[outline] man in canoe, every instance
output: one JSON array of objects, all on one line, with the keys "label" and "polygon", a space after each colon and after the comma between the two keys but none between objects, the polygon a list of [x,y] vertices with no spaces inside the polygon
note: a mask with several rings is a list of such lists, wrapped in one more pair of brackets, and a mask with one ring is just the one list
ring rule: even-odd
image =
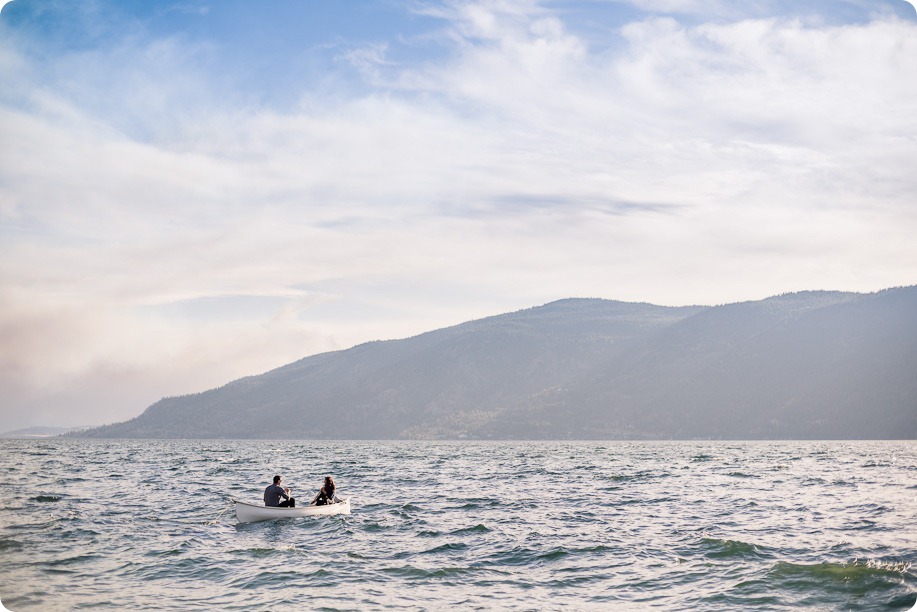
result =
[{"label": "man in canoe", "polygon": [[[275,475],[273,479],[273,484],[268,486],[264,492],[264,500],[265,506],[274,507],[295,507],[295,499],[290,496],[290,489],[281,487],[282,479],[281,475]],[[281,498],[285,500],[281,502]]]}]

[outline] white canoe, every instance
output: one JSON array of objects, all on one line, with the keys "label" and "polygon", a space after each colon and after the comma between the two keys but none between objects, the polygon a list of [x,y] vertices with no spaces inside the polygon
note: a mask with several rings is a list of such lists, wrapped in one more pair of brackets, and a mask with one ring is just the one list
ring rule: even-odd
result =
[{"label": "white canoe", "polygon": [[284,507],[270,507],[233,500],[239,522],[246,523],[287,518],[297,518],[311,516],[320,516],[342,514],[350,514],[350,503],[349,498],[337,503],[319,506],[307,506],[290,508]]}]

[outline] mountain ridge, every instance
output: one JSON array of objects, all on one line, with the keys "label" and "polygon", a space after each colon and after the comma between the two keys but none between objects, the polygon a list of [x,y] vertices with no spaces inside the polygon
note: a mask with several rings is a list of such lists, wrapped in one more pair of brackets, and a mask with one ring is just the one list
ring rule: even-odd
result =
[{"label": "mountain ridge", "polygon": [[556,438],[588,439],[917,437],[917,286],[866,294],[823,291],[788,293],[762,300],[715,306],[672,307],[589,298],[569,298],[506,314],[491,316],[397,340],[367,342],[348,349],[306,357],[260,375],[245,377],[201,393],[159,400],[134,419],[73,434],[80,437],[371,439]]}]

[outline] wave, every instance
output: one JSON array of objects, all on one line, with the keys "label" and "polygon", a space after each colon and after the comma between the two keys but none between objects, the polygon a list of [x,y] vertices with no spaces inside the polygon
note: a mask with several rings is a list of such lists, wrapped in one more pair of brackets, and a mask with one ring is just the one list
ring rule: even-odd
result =
[{"label": "wave", "polygon": [[0,552],[3,552],[13,550],[22,550],[25,546],[21,543],[12,539],[0,539]]},{"label": "wave", "polygon": [[[277,556],[289,556],[290,552],[295,552],[298,550],[294,547],[280,547],[272,548],[254,547],[252,548],[229,551],[229,555],[236,555],[256,559]],[[165,554],[173,554],[182,552],[177,550],[169,550]]]},{"label": "wave", "polygon": [[420,552],[424,555],[431,554],[445,553],[468,550],[468,545],[460,542],[454,542],[441,545],[431,549]]},{"label": "wave", "polygon": [[100,555],[94,554],[78,554],[72,556],[64,557],[57,559],[40,561],[42,564],[50,568],[55,568],[94,562],[102,558]]},{"label": "wave", "polygon": [[377,521],[365,521],[362,526],[362,531],[369,533],[375,533],[387,531],[391,527],[384,525]]},{"label": "wave", "polygon": [[385,574],[416,580],[426,580],[430,579],[443,580],[465,576],[474,573],[479,572],[480,568],[470,567],[445,567],[433,569],[426,569],[410,565],[403,566],[383,568],[380,571]]},{"label": "wave", "polygon": [[456,508],[462,510],[474,510],[499,506],[505,503],[501,500],[497,499],[485,499],[481,500],[471,499]]},{"label": "wave", "polygon": [[738,559],[759,558],[768,557],[772,554],[770,550],[765,547],[754,544],[736,540],[705,538],[701,540],[702,548],[706,551],[705,556],[709,558],[723,559],[740,558]]},{"label": "wave", "polygon": [[454,531],[450,532],[450,535],[463,535],[474,534],[487,533],[491,531],[491,529],[482,524],[478,524],[473,526],[459,529]]},{"label": "wave", "polygon": [[596,556],[600,557],[608,554],[614,549],[604,545],[594,545],[578,548],[560,546],[547,549],[537,549],[520,546],[490,554],[486,559],[485,564],[491,566],[535,566],[555,563],[563,560],[576,559],[583,557]]},{"label": "wave", "polygon": [[622,474],[611,476],[608,480],[615,482],[632,483],[653,480],[653,479],[669,477],[671,474],[664,471],[640,471],[632,474]]},{"label": "wave", "polygon": [[779,561],[769,572],[766,580],[770,588],[796,595],[796,602],[802,605],[837,597],[849,602],[853,598],[875,598],[886,592],[898,602],[886,601],[883,607],[900,607],[904,604],[913,605],[914,594],[906,595],[898,592],[904,584],[909,583],[913,586],[916,578],[910,573],[911,563],[895,561],[865,561],[856,560],[849,562],[825,562],[813,564],[803,564]]},{"label": "wave", "polygon": [[865,561],[855,560],[851,562],[824,562],[816,564],[799,564],[781,561],[777,563],[771,571],[772,576],[780,578],[790,578],[828,580],[848,583],[879,578],[898,578],[908,573],[912,563],[903,561]]}]

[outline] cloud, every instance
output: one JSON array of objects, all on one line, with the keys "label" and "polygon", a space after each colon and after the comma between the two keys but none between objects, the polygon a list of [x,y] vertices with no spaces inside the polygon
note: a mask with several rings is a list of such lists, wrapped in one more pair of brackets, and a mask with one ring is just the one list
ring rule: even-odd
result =
[{"label": "cloud", "polygon": [[732,22],[747,19],[763,19],[772,18],[797,19],[809,24],[819,26],[828,24],[843,25],[854,23],[865,23],[878,19],[897,18],[913,20],[917,16],[908,2],[901,0],[760,0],[749,3],[738,3],[719,0],[608,0],[615,4],[633,5],[643,11],[654,14],[688,16],[706,21],[723,20]]},{"label": "cloud", "polygon": [[[10,429],[41,413],[46,425],[128,418],[162,395],[195,391],[316,353],[373,339],[399,337],[485,315],[576,295],[669,303],[726,302],[815,287],[866,290],[913,282],[916,177],[911,171],[917,139],[917,40],[914,23],[893,18],[840,26],[813,25],[794,18],[680,21],[672,16],[645,14],[609,31],[602,45],[544,4],[485,2],[424,8],[440,24],[422,37],[446,51],[430,61],[397,53],[397,40],[334,44],[339,70],[361,69],[359,84],[292,77],[280,104],[258,102],[210,68],[219,61],[219,44],[173,36],[117,40],[113,47],[68,53],[45,64],[11,43],[0,45],[0,71],[17,86],[0,96],[0,338],[0,373]],[[693,11],[691,3],[666,3],[665,12]]]}]

